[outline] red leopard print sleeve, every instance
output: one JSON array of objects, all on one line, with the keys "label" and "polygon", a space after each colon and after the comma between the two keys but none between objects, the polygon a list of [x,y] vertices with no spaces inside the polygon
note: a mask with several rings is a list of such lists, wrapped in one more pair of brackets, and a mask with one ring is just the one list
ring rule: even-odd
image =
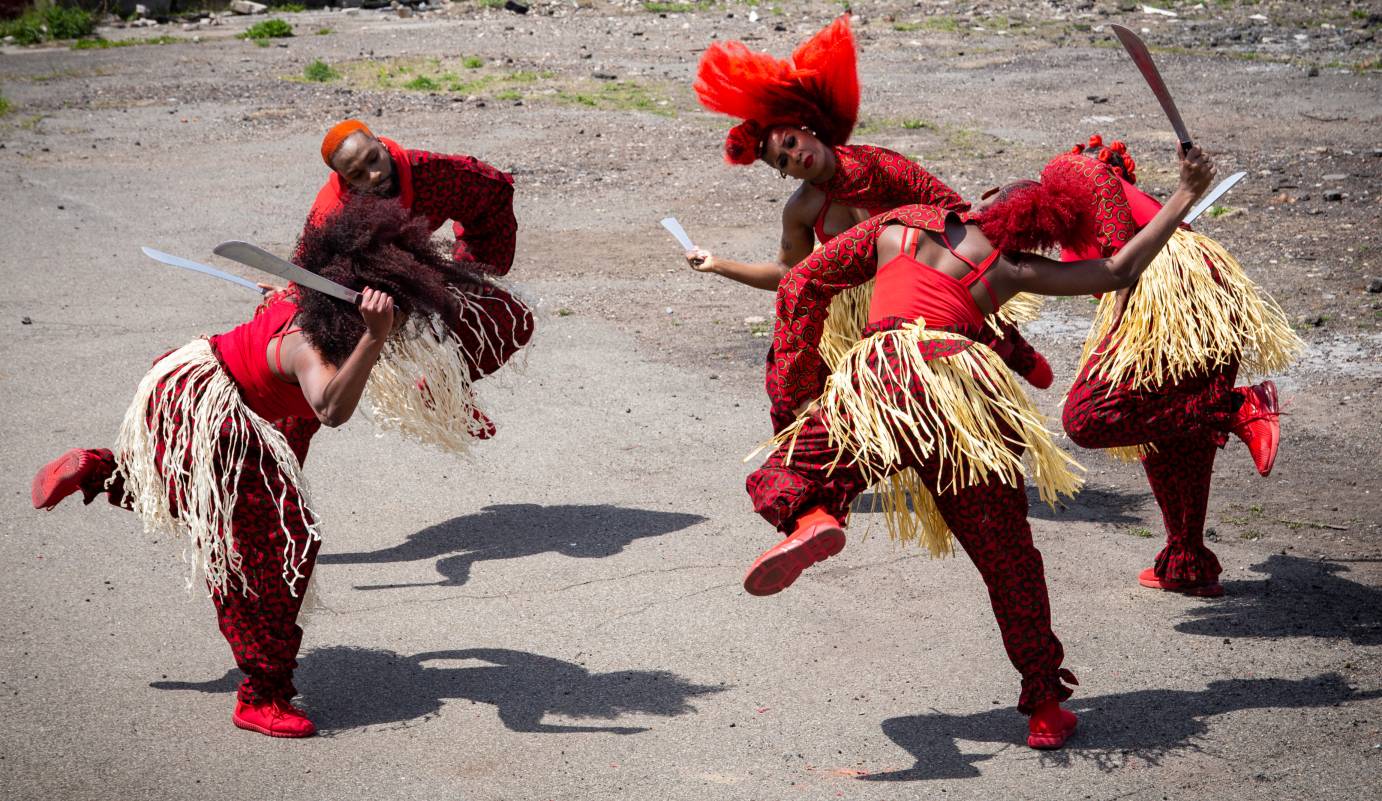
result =
[{"label": "red leopard print sleeve", "polygon": [[837,159],[837,169],[831,180],[821,187],[832,202],[863,208],[873,214],[882,213],[904,205],[921,204],[964,212],[971,207],[959,194],[915,162],[891,150],[869,145],[845,145],[833,149]]},{"label": "red leopard print sleeve", "polygon": [[414,214],[425,214],[437,228],[446,220],[452,220],[456,239],[452,257],[462,265],[493,275],[504,275],[511,269],[515,251],[517,224],[513,211],[513,188],[511,176],[470,156],[448,155],[409,149],[414,199]]},{"label": "red leopard print sleeve", "polygon": [[771,413],[775,432],[791,424],[800,405],[818,396],[823,389],[827,371],[818,347],[830,303],[834,296],[873,277],[877,269],[876,242],[884,227],[891,223],[935,231],[942,231],[948,210],[928,205],[908,205],[869,219],[838,235],[793,268],[785,275],[777,290],[776,317],[773,340],[768,359],[766,387],[771,403]]}]

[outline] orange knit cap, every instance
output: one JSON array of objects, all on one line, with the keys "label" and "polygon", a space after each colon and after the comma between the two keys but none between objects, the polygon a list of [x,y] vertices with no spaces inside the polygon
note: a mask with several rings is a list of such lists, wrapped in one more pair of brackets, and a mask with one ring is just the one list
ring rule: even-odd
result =
[{"label": "orange knit cap", "polygon": [[331,158],[346,138],[358,132],[362,132],[372,137],[373,135],[369,128],[361,121],[353,119],[348,119],[333,126],[326,134],[321,145],[321,155],[327,166],[331,167]]}]

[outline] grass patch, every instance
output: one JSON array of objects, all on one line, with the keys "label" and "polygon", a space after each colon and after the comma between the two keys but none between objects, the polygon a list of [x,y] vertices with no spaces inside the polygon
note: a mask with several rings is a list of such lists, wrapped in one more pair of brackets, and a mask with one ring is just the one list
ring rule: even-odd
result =
[{"label": "grass patch", "polygon": [[334,33],[333,29],[328,27],[324,27],[315,31],[315,35],[321,36],[330,35]]},{"label": "grass patch", "polygon": [[556,96],[560,101],[609,111],[639,111],[663,115],[672,115],[671,103],[652,88],[633,81],[614,81],[591,84],[583,82],[572,88],[559,90]]},{"label": "grass patch", "polygon": [[484,65],[484,61],[482,58],[475,56],[468,56],[463,59],[463,66],[467,69],[481,69]]},{"label": "grass patch", "polygon": [[429,77],[424,75],[420,75],[415,77],[403,84],[403,88],[416,91],[437,91],[441,89],[441,84]]},{"label": "grass patch", "polygon": [[947,16],[939,15],[925,18],[920,24],[920,29],[933,32],[957,32],[960,28],[959,22],[954,18]]},{"label": "grass patch", "polygon": [[157,37],[110,40],[98,37],[80,39],[72,43],[69,49],[78,50],[105,49],[138,46],[155,46],[190,42],[190,39],[166,35],[156,36]]},{"label": "grass patch", "polygon": [[44,9],[32,8],[16,19],[0,22],[0,38],[12,36],[17,44],[28,45],[54,40],[76,39],[90,35],[95,31],[96,18],[89,12],[76,8],[65,8],[54,5]]},{"label": "grass patch", "polygon": [[1136,527],[1128,530],[1128,533],[1132,536],[1140,538],[1153,538],[1153,533],[1149,528],[1143,527]]},{"label": "grass patch", "polygon": [[301,13],[307,11],[307,7],[303,4],[299,3],[270,4],[269,10],[273,13]]},{"label": "grass patch", "polygon": [[0,117],[8,114],[12,107],[10,102],[0,93]]},{"label": "grass patch", "polygon": [[936,124],[929,121],[923,120],[910,119],[901,121],[901,128],[908,130],[937,130]]},{"label": "grass patch", "polygon": [[477,0],[476,4],[481,8],[494,9],[504,8],[505,0]]},{"label": "grass patch", "polygon": [[642,6],[645,11],[652,13],[686,13],[710,7],[714,3],[701,1],[703,2],[643,2]]},{"label": "grass patch", "polygon": [[328,82],[338,80],[342,75],[327,63],[318,59],[307,65],[304,69],[303,77],[310,82]]},{"label": "grass patch", "polygon": [[493,96],[496,100],[507,101],[517,101],[523,99],[523,95],[520,91],[514,90],[505,90],[497,93]]},{"label": "grass patch", "polygon": [[266,43],[268,39],[293,37],[292,26],[286,21],[279,19],[269,19],[255,24],[246,31],[238,35],[237,38]]}]

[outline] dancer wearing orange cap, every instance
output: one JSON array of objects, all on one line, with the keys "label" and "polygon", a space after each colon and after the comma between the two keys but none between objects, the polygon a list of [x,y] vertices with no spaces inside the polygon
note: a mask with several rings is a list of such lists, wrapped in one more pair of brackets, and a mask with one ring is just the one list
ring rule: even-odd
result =
[{"label": "dancer wearing orange cap", "polygon": [[[472,157],[406,149],[388,138],[377,136],[362,121],[347,120],[332,127],[322,140],[321,158],[333,172],[319,192],[308,216],[308,228],[322,224],[353,194],[366,193],[395,199],[415,217],[425,218],[433,232],[450,220],[456,237],[451,256],[466,275],[502,276],[508,273],[514,259],[517,224],[513,211],[512,176]],[[533,329],[533,316],[527,305],[490,279],[453,281],[463,310],[451,323],[469,367],[472,381],[495,371],[530,340]],[[486,419],[481,427],[483,437],[494,429]]]},{"label": "dancer wearing orange cap", "polygon": [[[780,248],[776,262],[755,264],[722,259],[703,249],[686,254],[691,266],[698,271],[716,273],[756,288],[776,290],[785,273],[811,253],[814,244],[821,244],[867,218],[909,204],[926,204],[962,212],[970,207],[954,190],[916,163],[895,152],[876,146],[847,144],[857,119],[859,96],[855,46],[847,15],[843,15],[803,44],[785,61],[751,51],[740,42],[713,43],[702,56],[694,89],[705,108],[745,121],[731,129],[725,143],[725,161],[744,166],[761,160],[784,176],[802,181],[783,208]],[[1010,303],[980,336],[1015,371],[1040,389],[1050,386],[1053,378],[1048,362],[1019,333],[1015,324],[1032,320],[1040,307],[1033,296],[1022,296]],[[870,285],[840,295],[832,309],[820,347],[831,366],[858,340],[866,322]]]}]

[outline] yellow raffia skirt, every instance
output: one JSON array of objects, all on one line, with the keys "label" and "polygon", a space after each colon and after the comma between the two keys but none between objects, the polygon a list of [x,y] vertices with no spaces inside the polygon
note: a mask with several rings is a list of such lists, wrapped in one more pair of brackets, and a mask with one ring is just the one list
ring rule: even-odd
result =
[{"label": "yellow raffia skirt", "polygon": [[[1202,234],[1178,229],[1140,278],[1131,295],[1120,325],[1113,331],[1117,293],[1104,294],[1082,351],[1083,364],[1112,331],[1108,346],[1091,374],[1116,385],[1150,390],[1236,362],[1245,373],[1259,375],[1279,372],[1289,366],[1305,345],[1291,327],[1281,307],[1244,272],[1240,264],[1218,243]],[[1140,459],[1148,450],[1147,445],[1108,449],[1117,459]]]},{"label": "yellow raffia skirt", "polygon": [[[827,427],[829,441],[840,449],[832,467],[844,459],[857,466],[873,487],[892,538],[903,543],[918,542],[936,557],[953,554],[953,538],[928,488],[912,468],[896,473],[896,465],[905,460],[938,460],[940,465],[939,491],[947,492],[997,479],[1012,486],[1029,475],[1046,503],[1055,504],[1061,495],[1072,496],[1081,486],[1078,463],[1054,443],[1044,418],[1031,403],[1008,368],[992,350],[961,335],[929,329],[920,321],[859,340],[837,363],[816,405]],[[962,340],[968,347],[953,354],[924,360],[919,346],[937,341]],[[806,414],[764,446],[787,447],[787,465],[799,431],[811,414]],[[920,396],[896,390],[915,381],[925,387]]]},{"label": "yellow raffia skirt", "polygon": [[[116,472],[146,530],[184,540],[184,556],[192,563],[192,579],[200,571],[214,593],[249,592],[239,555],[236,551],[232,521],[239,483],[252,445],[269,458],[259,462],[257,469],[297,492],[300,521],[309,534],[308,542],[297,544],[287,537],[282,576],[294,593],[312,543],[321,539],[320,520],[310,504],[307,482],[300,464],[283,434],[244,403],[237,385],[220,365],[207,339],[197,339],[161,358],[142,379],[123,420],[115,445]],[[281,524],[286,522],[285,493],[275,498]],[[225,420],[231,420],[231,435],[223,440],[221,433]],[[161,470],[157,454],[160,442],[164,449]]]}]

